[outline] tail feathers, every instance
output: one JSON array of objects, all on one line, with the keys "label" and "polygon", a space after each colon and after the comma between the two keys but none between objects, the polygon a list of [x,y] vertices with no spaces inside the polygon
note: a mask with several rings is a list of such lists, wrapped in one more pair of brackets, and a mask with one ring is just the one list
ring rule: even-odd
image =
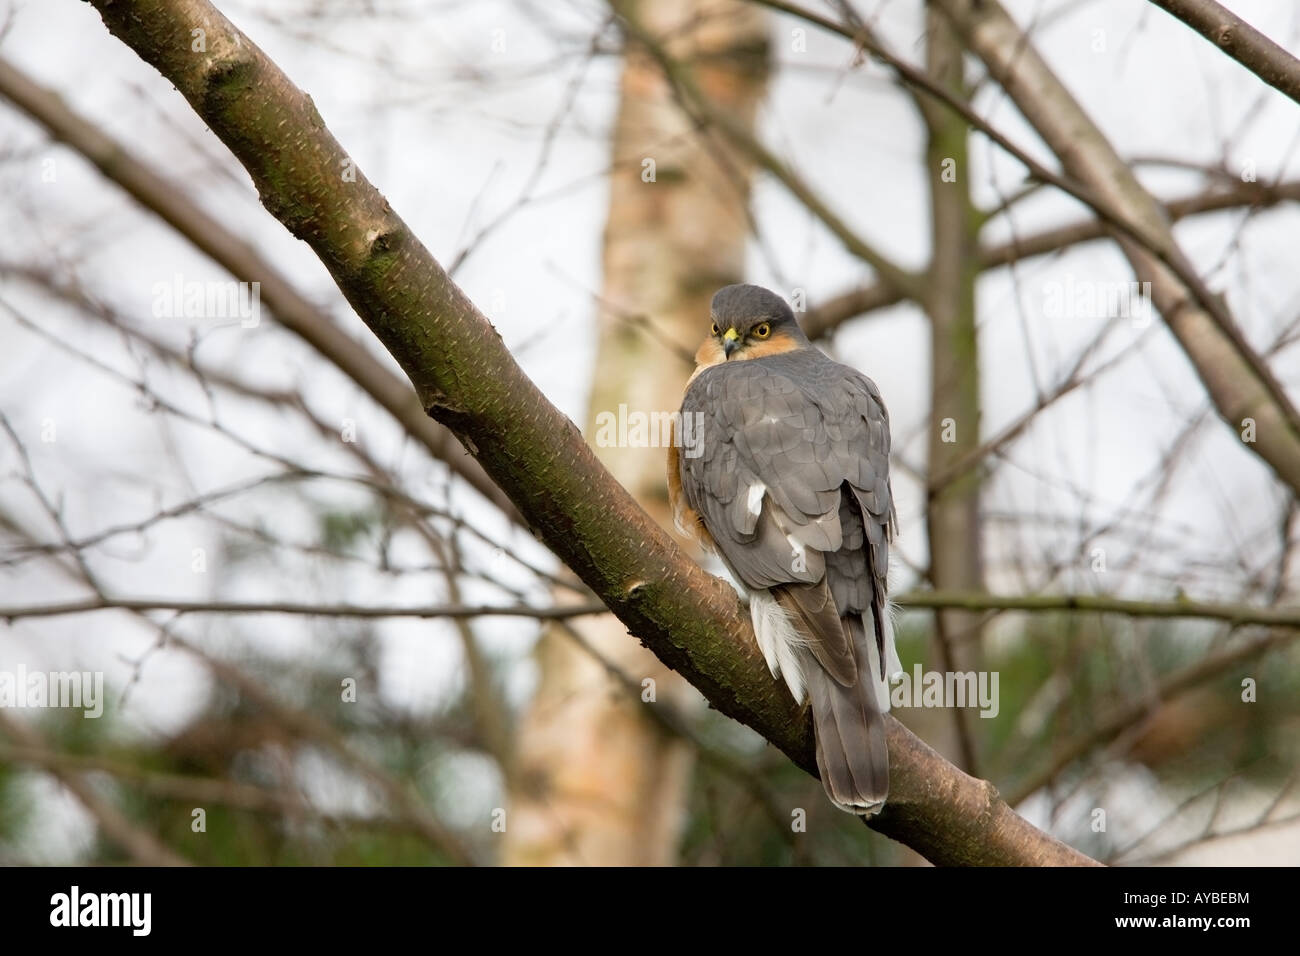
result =
[{"label": "tail feathers", "polygon": [[841,686],[819,667],[808,668],[806,677],[816,738],[816,757],[821,780],[831,802],[841,810],[860,815],[873,815],[882,808],[888,795],[888,755],[883,716],[877,704],[874,681],[862,679],[853,687]]},{"label": "tail feathers", "polygon": [[792,583],[773,588],[768,592],[786,611],[796,630],[806,636],[803,643],[821,666],[840,684],[848,686],[857,682],[860,672],[853,634],[848,628],[847,619],[841,617],[825,579],[813,584]]},{"label": "tail feathers", "polygon": [[868,663],[861,670],[862,677],[870,678],[875,690],[878,709],[883,712],[890,711],[890,681],[903,671],[895,645],[891,606],[887,606],[884,615],[884,640],[885,660],[882,668],[877,642],[874,638],[873,610],[864,611],[861,617],[851,615],[844,619],[852,634],[854,650]]},{"label": "tail feathers", "polygon": [[[831,802],[841,810],[860,815],[873,815],[881,809],[888,795],[888,758],[883,713],[889,709],[888,685],[881,677],[882,670],[871,612],[828,617],[817,607],[804,607],[814,595],[799,593],[792,598],[785,588],[767,592],[751,591],[751,612],[758,643],[774,677],[783,677],[798,704],[808,698],[816,736],[816,756],[820,776]],[[894,647],[891,622],[885,619],[885,674],[901,670]]]},{"label": "tail feathers", "polygon": [[883,714],[889,710],[888,682],[881,678],[882,671],[890,675],[901,669],[894,646],[892,622],[887,616],[884,622],[885,668],[881,667],[872,612],[868,610],[862,615],[850,614],[843,619],[855,656],[864,666],[858,667],[858,680],[851,686],[844,686],[818,669],[808,680],[816,738],[816,750],[819,772],[829,798],[840,810],[861,815],[872,815],[881,809],[888,795],[888,755]]}]

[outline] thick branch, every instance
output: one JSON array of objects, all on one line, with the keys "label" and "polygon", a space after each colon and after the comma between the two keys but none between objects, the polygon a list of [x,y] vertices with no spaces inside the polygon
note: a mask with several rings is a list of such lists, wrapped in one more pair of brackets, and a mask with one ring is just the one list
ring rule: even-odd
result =
[{"label": "thick branch", "polygon": [[[980,219],[970,193],[968,128],[960,117],[929,97],[919,99],[926,135],[925,165],[930,199],[931,251],[921,303],[930,321],[930,414],[926,469],[929,475],[951,472],[953,465],[979,448],[982,428],[979,338],[977,328],[976,287],[978,272],[974,254]],[[983,590],[983,558],[980,509],[981,474],[969,471],[943,488],[931,485],[925,506],[929,558],[928,579],[935,588]],[[950,673],[977,670],[981,653],[980,616],[946,608],[935,613],[934,645],[941,667]],[[931,6],[926,5],[926,68],[933,82],[956,98],[968,97],[963,70],[963,50],[950,24]],[[974,774],[979,766],[975,738],[966,709],[955,709],[952,715],[960,766]],[[952,421],[956,434],[947,434],[941,423]]]},{"label": "thick branch", "polygon": [[[690,561],[600,465],[572,422],[552,407],[512,360],[500,337],[360,172],[351,183],[341,177],[348,159],[311,103],[254,44],[204,0],[92,0],[109,29],[170,80],[249,171],[268,209],[319,255],[352,305],[406,371],[424,407],[458,436],[543,539],[664,662],[683,673],[720,711],[756,729],[807,771],[814,767],[811,725],[766,671],[734,591]],[[1093,862],[1014,815],[990,784],[963,775],[893,720],[888,731],[892,772],[890,803],[872,825],[940,863],[1081,864]],[[205,30],[207,53],[191,53],[193,29]]]}]

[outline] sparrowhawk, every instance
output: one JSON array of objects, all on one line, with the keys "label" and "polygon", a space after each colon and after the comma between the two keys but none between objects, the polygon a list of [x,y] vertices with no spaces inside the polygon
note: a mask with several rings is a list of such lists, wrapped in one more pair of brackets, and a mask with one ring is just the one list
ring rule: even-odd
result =
[{"label": "sparrowhawk", "polygon": [[675,441],[669,451],[669,494],[677,527],[715,553],[747,593],[757,642],[774,677],[783,677],[796,702],[810,704],[820,777],[833,804],[849,812],[870,816],[882,807],[888,792],[888,762],[883,715],[888,708],[888,676],[900,671],[887,596],[888,547],[896,526],[889,473],[889,418],[876,385],[859,371],[831,360],[809,342],[784,299],[753,284],[722,288],[712,299],[710,334],[696,354],[697,367],[684,395],[680,416],[695,425],[694,446],[683,453]]}]

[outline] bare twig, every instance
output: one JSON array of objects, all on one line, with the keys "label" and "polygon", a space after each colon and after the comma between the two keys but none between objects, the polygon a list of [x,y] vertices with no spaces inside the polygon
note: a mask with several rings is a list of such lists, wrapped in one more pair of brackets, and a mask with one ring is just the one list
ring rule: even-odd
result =
[{"label": "bare twig", "polygon": [[[118,808],[99,794],[80,770],[56,763],[43,765],[43,769],[54,777],[71,792],[94,818],[100,830],[106,838],[123,849],[138,863],[149,866],[186,866],[190,863],[151,833],[143,829],[124,815]],[[0,707],[0,732],[28,751],[48,751],[38,731],[11,717]]]},{"label": "bare twig", "polygon": [[56,94],[43,88],[4,60],[0,60],[0,93],[42,126],[53,136],[79,152],[98,167],[100,171],[241,281],[260,281],[260,296],[279,320],[341,370],[387,411],[417,440],[475,490],[514,517],[514,507],[442,426],[427,417],[404,383],[303,297],[290,281],[246,243],[190,199],[184,190],[163,178],[125,148],[69,109]]},{"label": "bare twig", "polygon": [[160,598],[95,597],[82,600],[20,606],[0,606],[0,621],[78,614],[104,610],[146,611],[167,610],[182,614],[212,613],[221,614],[276,614],[373,619],[401,617],[463,619],[482,617],[522,617],[543,620],[554,620],[607,613],[604,603],[596,602],[538,608],[531,607],[449,604],[418,607],[377,607],[286,602],[264,602],[190,601]]}]

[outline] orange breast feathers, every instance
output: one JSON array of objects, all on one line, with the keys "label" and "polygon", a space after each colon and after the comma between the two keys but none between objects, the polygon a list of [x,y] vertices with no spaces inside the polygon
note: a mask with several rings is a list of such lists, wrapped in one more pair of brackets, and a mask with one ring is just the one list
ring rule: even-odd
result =
[{"label": "orange breast feathers", "polygon": [[667,478],[669,502],[675,526],[682,535],[695,541],[706,551],[711,552],[715,550],[713,540],[707,530],[699,513],[689,506],[682,491],[679,450],[676,432],[676,422],[671,422],[670,427],[672,437],[667,450]]},{"label": "orange breast feathers", "polygon": [[[686,503],[681,484],[679,440],[677,434],[677,421],[670,423],[671,438],[667,451],[667,484],[670,507],[675,525],[681,534],[697,542],[707,551],[712,552],[714,548],[713,540],[705,527],[701,516]],[[725,360],[726,356],[715,338],[709,337],[700,345],[695,357],[696,367],[686,385],[683,395],[702,371]]]}]

